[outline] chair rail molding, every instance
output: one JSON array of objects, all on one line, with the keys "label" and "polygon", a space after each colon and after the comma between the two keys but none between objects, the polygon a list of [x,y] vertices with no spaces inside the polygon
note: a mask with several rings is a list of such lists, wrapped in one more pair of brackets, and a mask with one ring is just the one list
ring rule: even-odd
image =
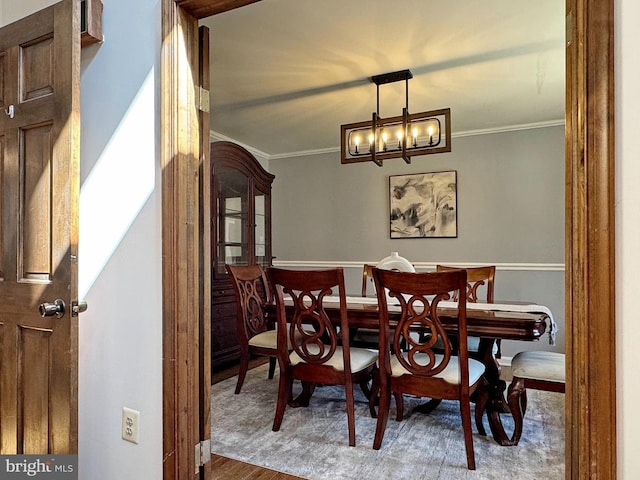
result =
[{"label": "chair rail molding", "polygon": [[[435,271],[437,264],[446,264],[450,266],[457,266],[474,267],[488,265],[495,265],[497,270],[508,271],[532,271],[565,272],[565,263],[506,263],[484,262],[479,263],[475,262],[457,262],[439,261],[437,262],[412,262],[417,271]],[[293,268],[334,268],[340,266],[344,268],[353,268],[362,269],[364,264],[371,264],[376,265],[379,260],[359,261],[337,261],[315,260],[274,260],[273,265],[278,267]]]}]

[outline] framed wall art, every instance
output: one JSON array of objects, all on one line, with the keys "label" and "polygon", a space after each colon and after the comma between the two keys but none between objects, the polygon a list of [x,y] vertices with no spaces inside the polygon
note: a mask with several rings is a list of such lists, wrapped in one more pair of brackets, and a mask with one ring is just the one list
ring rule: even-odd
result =
[{"label": "framed wall art", "polygon": [[389,176],[390,219],[390,238],[457,238],[457,171],[452,171],[436,172],[393,176]]}]

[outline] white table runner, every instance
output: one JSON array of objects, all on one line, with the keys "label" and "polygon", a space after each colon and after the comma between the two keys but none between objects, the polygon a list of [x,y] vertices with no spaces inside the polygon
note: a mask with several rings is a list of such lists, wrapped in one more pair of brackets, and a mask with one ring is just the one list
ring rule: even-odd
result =
[{"label": "white table runner", "polygon": [[[549,319],[548,326],[549,345],[555,345],[555,339],[558,328],[550,309],[544,305],[532,304],[491,303],[477,303],[467,302],[467,310],[474,310],[503,311],[526,313],[540,313],[545,314]],[[346,296],[347,303],[355,303],[377,305],[377,298],[369,297],[360,297]],[[443,308],[457,308],[457,303],[449,301],[440,301],[439,306]],[[339,296],[327,296],[324,301],[331,303],[339,303]],[[390,305],[399,303],[396,299],[391,299]]]}]

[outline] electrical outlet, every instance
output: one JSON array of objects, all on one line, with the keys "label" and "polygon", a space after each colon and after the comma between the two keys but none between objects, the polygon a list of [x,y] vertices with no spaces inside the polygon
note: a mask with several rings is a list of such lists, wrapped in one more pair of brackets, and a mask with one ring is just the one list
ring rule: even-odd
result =
[{"label": "electrical outlet", "polygon": [[140,412],[123,406],[122,415],[122,439],[133,443],[138,444],[139,432],[139,420]]}]

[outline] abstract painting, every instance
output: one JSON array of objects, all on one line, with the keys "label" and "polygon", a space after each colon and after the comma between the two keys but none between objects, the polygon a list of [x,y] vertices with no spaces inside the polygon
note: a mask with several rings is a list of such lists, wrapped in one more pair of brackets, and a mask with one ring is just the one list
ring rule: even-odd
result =
[{"label": "abstract painting", "polygon": [[446,171],[429,173],[389,176],[390,210],[390,238],[423,238],[428,237],[453,238],[457,237],[457,171]]}]

